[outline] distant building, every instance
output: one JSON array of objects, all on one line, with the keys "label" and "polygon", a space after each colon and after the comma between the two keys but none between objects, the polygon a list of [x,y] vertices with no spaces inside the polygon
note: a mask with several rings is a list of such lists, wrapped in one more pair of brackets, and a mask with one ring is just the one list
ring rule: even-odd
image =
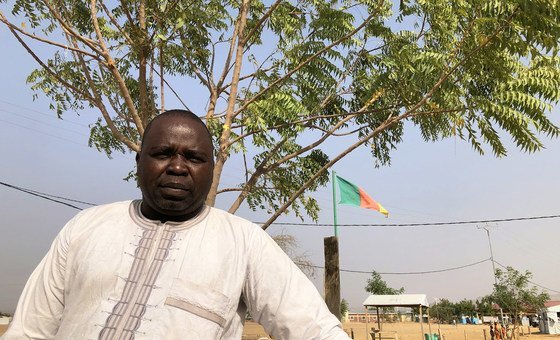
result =
[{"label": "distant building", "polygon": [[13,317],[4,316],[0,316],[0,325],[7,325],[11,322],[12,318]]},{"label": "distant building", "polygon": [[[383,322],[403,322],[412,321],[411,311],[407,310],[391,312],[383,312],[380,316]],[[352,322],[366,322],[366,313],[354,313],[350,312],[347,316],[347,321]],[[375,311],[371,311],[367,313],[367,322],[372,323],[377,322],[377,316]]]},{"label": "distant building", "polygon": [[539,326],[540,332],[546,334],[560,334],[560,300],[556,301],[547,301],[545,304],[545,308],[539,313],[540,317]]}]

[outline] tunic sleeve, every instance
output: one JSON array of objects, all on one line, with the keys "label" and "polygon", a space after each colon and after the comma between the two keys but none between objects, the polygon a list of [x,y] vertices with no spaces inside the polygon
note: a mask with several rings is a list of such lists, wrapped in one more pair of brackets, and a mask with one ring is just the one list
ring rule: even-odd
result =
[{"label": "tunic sleeve", "polygon": [[31,275],[26,284],[18,303],[14,317],[7,331],[1,338],[2,340],[23,339],[53,339],[57,332],[64,309],[64,304],[66,261],[66,257],[69,244],[69,227],[73,222],[69,222],[58,235],[55,239],[48,252]]},{"label": "tunic sleeve", "polygon": [[258,227],[256,227],[248,244],[248,268],[246,281],[243,294],[248,308],[254,319],[276,338],[281,339],[349,339],[348,335],[343,331],[340,322],[328,309],[317,289],[268,234]]}]

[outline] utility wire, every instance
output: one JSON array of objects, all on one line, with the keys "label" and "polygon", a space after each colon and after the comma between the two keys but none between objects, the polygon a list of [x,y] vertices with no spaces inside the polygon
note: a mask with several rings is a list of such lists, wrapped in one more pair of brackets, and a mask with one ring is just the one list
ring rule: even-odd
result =
[{"label": "utility wire", "polygon": [[[416,275],[438,273],[450,271],[457,270],[477,265],[492,260],[489,258],[486,259],[469,264],[450,268],[435,270],[428,271],[406,272],[377,272],[378,274],[383,275]],[[372,271],[349,270],[347,269],[339,269],[340,272],[356,273],[365,274],[372,274]],[[310,265],[305,263],[295,262],[302,266],[314,268],[319,269],[325,269],[325,267],[323,266]]]},{"label": "utility wire", "polygon": [[[338,224],[338,226],[357,227],[409,227],[432,226],[457,225],[490,223],[495,222],[506,222],[530,220],[536,220],[560,218],[560,215],[545,215],[541,216],[521,217],[500,219],[480,220],[460,221],[438,222],[416,223],[388,224]],[[98,204],[76,200],[60,196],[58,196],[29,189],[22,188],[18,186],[12,185],[2,182],[0,184],[5,186],[31,194],[40,197],[45,196],[88,205],[93,206]],[[332,227],[332,224],[297,223],[281,222],[272,222],[273,225],[309,226],[326,227]],[[68,205],[68,204],[51,199],[51,201]],[[264,222],[253,222],[257,224],[264,224]],[[81,208],[71,206],[77,209],[82,210]]]},{"label": "utility wire", "polygon": [[81,143],[79,143],[73,140],[58,136],[36,129],[23,125],[5,120],[4,119],[0,119],[0,123],[1,122],[16,126],[20,128],[26,129],[32,131],[48,136],[54,138],[70,143],[78,145],[84,147],[88,147],[88,146]]},{"label": "utility wire", "polygon": [[[557,293],[560,293],[560,291],[549,288],[536,283],[529,280],[526,280],[530,283],[534,285],[549,291]],[[494,263],[498,264],[500,266],[505,269],[508,267],[494,260]]]},{"label": "utility wire", "polygon": [[52,118],[63,121],[63,122],[73,124],[75,125],[84,127],[88,128],[90,127],[86,124],[81,123],[66,119],[56,116],[51,113],[46,113],[35,109],[22,106],[2,99],[0,99],[0,102],[14,106],[18,108],[37,113],[47,117]]},{"label": "utility wire", "polygon": [[[412,223],[379,224],[337,224],[338,226],[357,227],[409,227],[432,226],[454,225],[473,224],[520,221],[530,220],[549,219],[560,218],[560,215],[546,215],[542,216],[520,217],[499,219],[477,220],[458,221],[440,222]],[[280,222],[274,222],[275,225],[299,226],[333,227],[333,224],[311,223],[302,223]],[[258,224],[264,224],[264,222],[254,222]]]},{"label": "utility wire", "polygon": [[87,133],[85,135],[83,131],[78,131],[71,129],[66,128],[60,124],[53,124],[49,123],[30,117],[14,112],[6,110],[2,108],[0,108],[0,112],[2,112],[14,115],[24,119],[38,123],[44,126],[45,125],[51,126],[60,129],[76,134],[82,137],[87,137]]},{"label": "utility wire", "polygon": [[12,185],[4,182],[0,182],[0,186],[1,185],[23,192],[35,196],[57,203],[62,204],[75,209],[79,210],[83,210],[83,209],[74,205],[62,201],[58,199],[61,199],[67,201],[79,203],[94,206],[97,204],[72,199],[40,192]]},{"label": "utility wire", "polygon": [[[54,195],[20,187],[3,182],[0,181],[0,185],[10,188],[63,205],[79,210],[83,210],[83,208],[58,200],[60,199],[92,206],[98,205],[97,204]],[[516,218],[473,221],[427,223],[405,224],[379,225],[346,225],[349,226],[421,226],[438,225],[461,224],[465,224],[491,222],[499,221],[501,222],[523,220],[530,220],[552,218],[558,218],[560,215],[551,215],[549,216],[543,216]],[[438,273],[457,270],[477,265],[493,259],[488,258],[476,262],[460,266],[436,270],[411,272],[377,272],[381,275],[417,275]],[[339,269],[340,272],[369,274],[373,271],[366,271],[343,269]],[[559,291],[546,287],[531,281],[527,281],[532,284],[552,292],[560,293]],[[311,265],[304,263],[295,263],[304,266],[320,269],[324,269],[324,266]],[[506,269],[508,268],[495,260],[493,262]],[[272,223],[277,224],[285,225],[290,223]],[[295,225],[312,225],[310,224],[292,224]],[[331,226],[329,225],[318,225],[321,226]]]}]

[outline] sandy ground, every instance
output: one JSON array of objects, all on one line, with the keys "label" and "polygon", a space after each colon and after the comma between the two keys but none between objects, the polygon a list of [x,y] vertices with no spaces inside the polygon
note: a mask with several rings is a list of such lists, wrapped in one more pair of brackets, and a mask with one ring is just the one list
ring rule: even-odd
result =
[{"label": "sandy ground", "polygon": [[[435,324],[431,326],[432,333],[438,333],[438,328],[444,339],[442,340],[484,340],[484,329],[488,331],[488,326],[478,325],[460,325],[456,326],[448,325],[440,325]],[[419,323],[388,323],[382,325],[382,340],[393,338],[396,333],[399,340],[424,340]],[[243,340],[251,340],[268,339],[267,335],[262,327],[258,324],[248,320],[245,325]],[[343,324],[343,329],[350,334],[353,330],[354,339],[358,340],[372,340],[371,335],[366,339],[365,334],[366,327],[365,323],[352,323],[348,322]],[[560,335],[547,335],[538,333],[538,328],[531,328],[532,335],[528,335],[526,326],[524,330],[525,335],[518,338],[521,340],[560,340]],[[0,325],[0,336],[8,326]],[[423,332],[428,333],[428,327],[425,323]],[[491,340],[487,331],[487,340]],[[374,325],[368,324],[368,329]]]},{"label": "sandy ground", "polygon": [[[486,329],[486,340],[490,340],[488,325],[443,325],[431,324],[432,333],[436,333],[440,332],[444,340],[485,340],[484,333]],[[406,322],[404,323],[388,323],[382,325],[382,340],[389,339],[395,339],[395,333],[400,340],[424,340],[421,330],[421,326],[417,323]],[[243,340],[258,340],[267,336],[262,327],[255,322],[247,321],[245,325]],[[366,323],[354,323],[348,322],[343,324],[343,328],[349,335],[354,333],[354,339],[361,340],[372,340],[371,335],[366,339]],[[519,340],[560,340],[560,335],[550,335],[540,334],[537,328],[531,328],[531,335],[528,334],[528,329],[526,326],[523,331],[524,335],[520,335]],[[429,326],[424,323],[424,333],[429,333]],[[371,329],[374,325],[368,323],[368,328]],[[379,340],[379,335],[375,338]]]}]

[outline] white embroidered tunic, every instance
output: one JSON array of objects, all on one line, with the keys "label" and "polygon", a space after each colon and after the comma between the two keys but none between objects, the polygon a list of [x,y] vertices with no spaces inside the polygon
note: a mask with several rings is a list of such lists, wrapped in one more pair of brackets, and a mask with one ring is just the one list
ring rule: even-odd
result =
[{"label": "white embroidered tunic", "polygon": [[281,339],[348,339],[339,322],[329,311],[314,286],[262,229],[248,221],[220,210],[207,207],[195,218],[185,222],[159,222],[146,219],[140,212],[140,201],[127,201],[91,208],[80,212],[62,229],[45,257],[30,277],[23,292],[11,325],[1,339],[241,339],[243,324],[247,308],[255,320],[264,326],[268,332]]}]

